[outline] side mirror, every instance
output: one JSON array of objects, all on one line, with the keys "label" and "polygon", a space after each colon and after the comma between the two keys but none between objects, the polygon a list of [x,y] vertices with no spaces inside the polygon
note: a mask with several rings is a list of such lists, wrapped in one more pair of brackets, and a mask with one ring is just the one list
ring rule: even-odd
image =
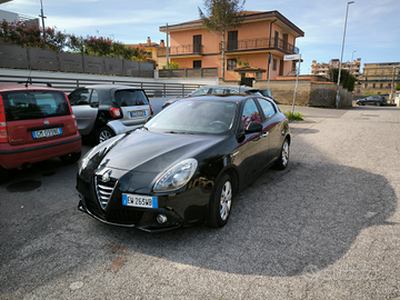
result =
[{"label": "side mirror", "polygon": [[245,134],[250,133],[262,132],[263,128],[263,125],[261,123],[257,122],[250,122],[247,126],[245,130]]}]

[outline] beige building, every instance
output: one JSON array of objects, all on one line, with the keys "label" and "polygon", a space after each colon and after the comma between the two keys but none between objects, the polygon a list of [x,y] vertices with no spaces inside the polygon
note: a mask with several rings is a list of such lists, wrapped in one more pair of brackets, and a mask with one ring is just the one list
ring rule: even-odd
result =
[{"label": "beige building", "polygon": [[[315,60],[312,61],[311,72],[312,75],[316,75],[326,77],[330,76],[329,75],[329,69],[332,68],[339,68],[339,60],[337,59],[333,59],[328,63],[319,63]],[[358,79],[360,75],[361,59],[362,58],[358,58],[358,59],[352,62],[346,61],[348,62],[342,62],[342,69],[346,69],[347,70],[354,76]]]},{"label": "beige building", "polygon": [[363,95],[367,94],[376,95],[382,95],[391,97],[395,90],[397,84],[400,83],[400,62],[393,62],[389,63],[370,63],[364,64],[363,73],[360,77],[360,87],[359,94]]},{"label": "beige building", "polygon": [[163,66],[166,66],[166,59],[165,55],[160,57],[159,53],[165,51],[165,44],[164,40],[161,40],[159,44],[151,41],[150,37],[149,36],[146,43],[141,43],[137,44],[127,45],[129,47],[139,47],[139,48],[143,47],[147,53],[149,59],[154,61],[156,65],[156,69],[159,70],[163,68]]}]

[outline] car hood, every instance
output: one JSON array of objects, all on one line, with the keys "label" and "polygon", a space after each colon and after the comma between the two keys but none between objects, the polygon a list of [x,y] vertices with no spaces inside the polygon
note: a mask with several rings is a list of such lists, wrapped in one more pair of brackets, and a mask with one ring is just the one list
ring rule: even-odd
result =
[{"label": "car hood", "polygon": [[102,161],[102,166],[109,168],[130,171],[158,173],[166,170],[180,161],[190,157],[195,158],[200,153],[216,145],[227,137],[224,136],[197,135],[162,133],[158,133],[145,130],[137,130],[132,132],[114,146],[112,150],[108,152]]}]

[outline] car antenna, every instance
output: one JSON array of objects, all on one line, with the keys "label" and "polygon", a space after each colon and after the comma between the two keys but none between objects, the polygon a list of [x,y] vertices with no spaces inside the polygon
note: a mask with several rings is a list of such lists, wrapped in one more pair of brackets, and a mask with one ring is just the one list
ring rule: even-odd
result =
[{"label": "car antenna", "polygon": [[27,81],[26,82],[25,87],[28,87],[28,84],[31,80],[31,75],[32,69],[30,66],[30,70]]}]

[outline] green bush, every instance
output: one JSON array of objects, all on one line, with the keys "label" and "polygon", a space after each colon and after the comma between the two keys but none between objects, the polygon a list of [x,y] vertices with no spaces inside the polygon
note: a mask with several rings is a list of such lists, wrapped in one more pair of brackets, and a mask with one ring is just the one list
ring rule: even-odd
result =
[{"label": "green bush", "polygon": [[284,111],[286,112],[283,112],[288,118],[290,121],[302,121],[304,120],[301,113],[300,112]]}]

